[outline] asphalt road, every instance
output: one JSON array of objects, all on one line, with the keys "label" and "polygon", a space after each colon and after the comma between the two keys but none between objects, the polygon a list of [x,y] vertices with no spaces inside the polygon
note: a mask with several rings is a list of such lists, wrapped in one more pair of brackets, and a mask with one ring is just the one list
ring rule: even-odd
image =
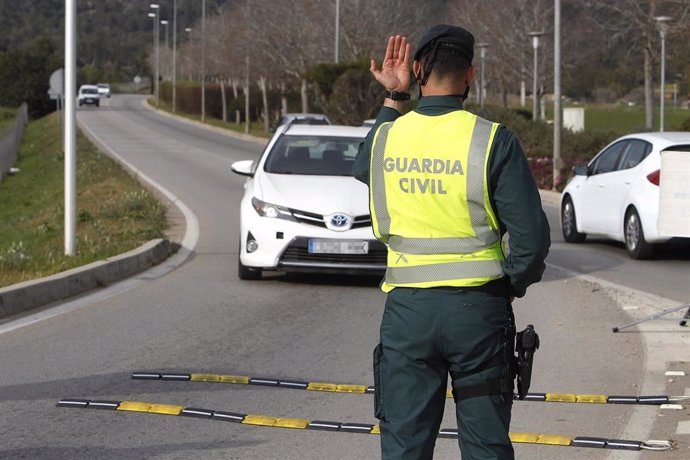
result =
[{"label": "asphalt road", "polygon": [[[188,261],[163,277],[152,271],[108,290],[108,295],[91,295],[70,303],[69,311],[52,318],[10,328],[12,322],[0,325],[0,458],[90,459],[95,458],[205,458],[366,459],[379,457],[377,436],[256,427],[181,417],[54,407],[60,398],[142,401],[254,414],[347,422],[375,423],[370,395],[338,394],[197,382],[131,381],[131,372],[146,370],[232,374],[324,382],[372,384],[371,352],[376,343],[384,299],[375,279],[334,276],[271,276],[259,282],[240,282],[236,276],[239,200],[244,179],[230,173],[230,162],[257,157],[262,146],[203,130],[154,113],[142,106],[140,97],[116,95],[100,108],[80,109],[79,118],[111,149],[174,194],[194,212],[199,222],[199,239]],[[551,266],[542,281],[514,304],[519,328],[533,322],[542,336],[532,392],[634,395],[648,389],[663,390],[664,376],[650,362],[649,341],[644,333],[611,334],[611,327],[630,320],[624,308],[634,298]],[[644,440],[655,428],[658,411],[655,407],[516,402],[511,431]],[[564,247],[555,237],[550,263],[640,289],[657,289],[649,271],[626,259],[622,249],[606,245]],[[609,458],[610,451],[516,444],[518,458],[543,459]],[[673,277],[662,295],[681,300],[689,260],[661,260],[648,262],[653,272]],[[458,458],[456,442],[441,438],[437,444],[437,458]],[[448,402],[444,426],[454,427],[452,402]],[[642,458],[679,458],[667,454],[644,454]],[[675,433],[661,433],[658,437],[678,439]],[[621,458],[637,458],[636,453],[623,453]]]}]

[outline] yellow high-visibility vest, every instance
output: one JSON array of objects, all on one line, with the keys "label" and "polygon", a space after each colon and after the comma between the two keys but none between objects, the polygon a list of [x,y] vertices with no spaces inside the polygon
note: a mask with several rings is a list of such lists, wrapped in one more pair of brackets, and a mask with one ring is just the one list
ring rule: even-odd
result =
[{"label": "yellow high-visibility vest", "polygon": [[429,116],[411,112],[390,123],[383,123],[375,134],[370,155],[370,208],[375,236],[388,245],[387,271],[381,288],[387,293],[396,287],[478,286],[503,276],[502,262],[504,258],[498,222],[489,201],[487,176],[488,158],[498,125],[465,111],[454,111],[443,115]]}]

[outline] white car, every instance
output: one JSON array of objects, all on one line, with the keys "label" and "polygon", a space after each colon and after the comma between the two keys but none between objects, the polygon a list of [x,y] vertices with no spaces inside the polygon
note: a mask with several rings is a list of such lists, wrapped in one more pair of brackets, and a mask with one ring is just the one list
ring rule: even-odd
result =
[{"label": "white car", "polygon": [[99,108],[100,102],[100,97],[98,87],[94,85],[82,85],[78,91],[78,104],[80,107],[85,104],[88,105],[94,105]]},{"label": "white car", "polygon": [[657,220],[659,215],[661,152],[667,150],[690,151],[690,132],[652,132],[622,136],[607,146],[586,165],[581,165],[574,168],[575,175],[567,184],[561,195],[561,226],[565,241],[571,243],[583,242],[589,234],[624,242],[629,256],[637,260],[653,256],[654,245],[674,241],[687,241],[676,235],[661,234],[657,229]]},{"label": "white car", "polygon": [[105,83],[99,83],[95,86],[97,86],[98,90],[100,96],[110,98],[111,96],[111,90],[109,84]]},{"label": "white car", "polygon": [[352,167],[360,143],[367,134],[368,128],[329,125],[325,126],[286,124],[279,127],[258,160],[246,160],[233,163],[231,171],[248,177],[240,208],[240,233],[238,267],[238,276],[242,279],[260,279],[263,271],[277,270],[286,271],[382,274],[386,267],[387,247],[375,239],[372,229],[367,186],[352,177]]}]

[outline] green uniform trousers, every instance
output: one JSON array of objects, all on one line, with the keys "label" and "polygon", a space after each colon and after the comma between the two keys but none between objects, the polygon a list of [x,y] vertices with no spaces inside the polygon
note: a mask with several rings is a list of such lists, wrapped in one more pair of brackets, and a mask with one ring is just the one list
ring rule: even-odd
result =
[{"label": "green uniform trousers", "polygon": [[[488,368],[472,374],[503,350],[505,328],[510,326],[510,307],[507,299],[475,291],[463,291],[457,288],[396,288],[388,294],[380,329],[380,343],[374,350],[375,414],[380,420],[382,459],[432,459],[437,434],[440,428],[447,398],[448,380],[449,373],[471,373],[461,379],[462,385],[472,385],[499,378],[505,370],[502,366]],[[514,455],[509,432],[513,396],[490,395],[461,400],[456,403],[456,413],[459,435],[459,445],[463,460],[480,459],[513,459]]]}]

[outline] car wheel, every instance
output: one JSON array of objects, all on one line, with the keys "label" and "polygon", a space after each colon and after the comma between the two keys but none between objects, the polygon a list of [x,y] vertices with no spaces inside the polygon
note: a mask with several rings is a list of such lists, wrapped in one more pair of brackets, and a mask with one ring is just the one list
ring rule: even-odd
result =
[{"label": "car wheel", "polygon": [[260,269],[249,267],[244,265],[241,261],[240,255],[241,251],[241,244],[238,253],[238,277],[242,280],[260,280],[262,277],[262,270]]},{"label": "car wheel", "polygon": [[627,213],[625,219],[624,227],[625,243],[627,251],[631,258],[636,259],[646,259],[652,256],[654,249],[652,245],[646,242],[641,222],[638,213],[635,208],[631,208]]},{"label": "car wheel", "polygon": [[98,102],[96,102],[95,106],[98,107],[100,106],[100,103]]},{"label": "car wheel", "polygon": [[577,227],[577,223],[574,205],[571,198],[567,196],[562,205],[561,213],[562,233],[565,241],[569,243],[578,243],[583,242],[586,238],[586,234],[578,232]]}]

